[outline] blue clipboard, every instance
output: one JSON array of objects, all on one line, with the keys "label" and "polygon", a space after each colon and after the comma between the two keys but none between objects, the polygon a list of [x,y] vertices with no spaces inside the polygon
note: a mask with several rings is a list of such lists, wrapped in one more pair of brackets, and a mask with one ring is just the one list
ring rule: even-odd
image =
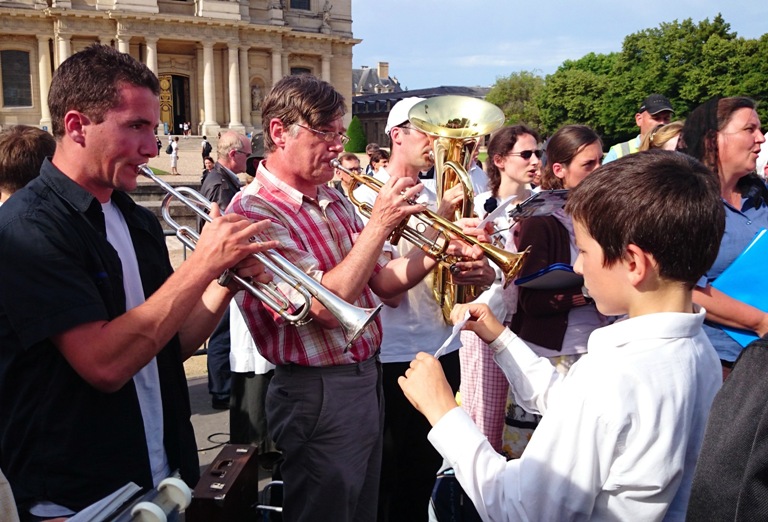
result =
[{"label": "blue clipboard", "polygon": [[538,271],[528,276],[515,280],[515,285],[530,289],[543,290],[553,290],[579,287],[583,285],[583,277],[573,271],[572,266],[564,263],[556,263]]},{"label": "blue clipboard", "polygon": [[[745,249],[710,285],[733,298],[755,307],[768,313],[768,278],[765,271],[765,264],[768,259],[768,230],[762,229]],[[721,329],[743,347],[758,338],[755,332],[719,325]]]}]

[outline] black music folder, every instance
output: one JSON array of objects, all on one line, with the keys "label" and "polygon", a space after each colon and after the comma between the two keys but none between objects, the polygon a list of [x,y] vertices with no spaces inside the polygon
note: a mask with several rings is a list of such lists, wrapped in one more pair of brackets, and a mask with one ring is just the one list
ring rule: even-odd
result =
[{"label": "black music folder", "polygon": [[543,190],[534,194],[525,200],[517,204],[510,204],[510,209],[508,216],[513,219],[517,220],[529,217],[550,215],[565,206],[568,190],[561,189],[559,190]]},{"label": "black music folder", "polygon": [[564,289],[576,287],[583,285],[583,277],[573,271],[572,266],[564,263],[556,263],[538,271],[528,276],[515,280],[515,285],[530,289],[543,290],[549,290]]}]

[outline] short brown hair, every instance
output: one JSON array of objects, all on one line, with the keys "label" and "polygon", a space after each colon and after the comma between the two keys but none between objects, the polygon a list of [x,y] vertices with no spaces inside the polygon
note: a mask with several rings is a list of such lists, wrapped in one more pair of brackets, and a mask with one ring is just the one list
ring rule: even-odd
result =
[{"label": "short brown hair", "polygon": [[311,75],[304,74],[289,76],[282,78],[265,97],[262,104],[262,118],[266,151],[273,152],[276,148],[270,132],[270,121],[275,118],[279,119],[286,128],[304,122],[311,128],[321,127],[330,124],[333,120],[346,114],[345,99],[332,85]]},{"label": "short brown hair", "polygon": [[612,266],[623,258],[628,245],[633,244],[653,256],[658,264],[660,275],[668,280],[683,282],[692,287],[711,266],[716,258],[725,226],[725,215],[717,177],[700,162],[686,155],[670,151],[652,150],[628,155],[600,167],[583,180],[577,187],[570,191],[565,210],[572,215],[574,222],[580,223],[603,250],[605,266]]},{"label": "short brown hair", "polygon": [[146,88],[159,96],[160,88],[158,79],[148,67],[127,54],[105,45],[94,44],[70,56],[56,70],[52,79],[48,99],[52,122],[52,132],[54,137],[59,138],[64,135],[64,117],[69,110],[76,110],[85,114],[97,124],[103,122],[106,112],[120,104],[120,86],[126,84]]},{"label": "short brown hair", "polygon": [[372,152],[370,156],[370,164],[381,162],[383,160],[390,160],[390,155],[385,149],[379,149]]},{"label": "short brown hair", "polygon": [[20,189],[39,174],[42,165],[46,157],[53,156],[56,146],[56,140],[47,132],[37,128],[24,125],[16,125],[0,132],[0,191],[10,194]]},{"label": "short brown hair", "polygon": [[358,156],[354,153],[350,152],[342,152],[337,158],[340,163],[342,163],[345,161],[359,161],[359,160]]}]

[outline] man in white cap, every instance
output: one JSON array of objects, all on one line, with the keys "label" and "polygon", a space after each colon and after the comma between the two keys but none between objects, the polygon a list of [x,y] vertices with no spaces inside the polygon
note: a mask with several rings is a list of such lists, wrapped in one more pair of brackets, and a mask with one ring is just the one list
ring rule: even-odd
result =
[{"label": "man in white cap", "polygon": [[[428,505],[436,474],[443,459],[428,442],[429,424],[407,400],[397,383],[398,377],[404,374],[415,355],[421,351],[434,353],[450,335],[452,328],[443,318],[441,309],[433,296],[432,277],[428,277],[395,300],[384,301],[385,306],[381,313],[383,336],[381,351],[385,405],[384,438],[378,521],[426,521],[428,517]],[[384,183],[391,178],[409,177],[418,183],[419,173],[430,169],[434,163],[430,154],[434,139],[411,125],[408,118],[409,110],[424,98],[411,97],[400,100],[390,111],[385,131],[390,136],[391,154],[388,166],[380,169],[374,176]],[[448,218],[462,198],[460,187],[445,192],[439,210],[434,192],[424,187],[417,200]],[[440,360],[454,392],[458,390],[460,378],[459,351],[460,339],[456,336]],[[494,279],[494,272],[486,261],[482,267],[461,277],[453,277],[456,283],[490,285]],[[396,247],[386,242],[384,252],[395,259],[405,256],[415,246],[402,239]],[[377,195],[373,190],[363,186],[354,191],[355,198],[373,205]]]},{"label": "man in white cap", "polygon": [[626,155],[634,153],[638,151],[643,138],[658,125],[669,123],[674,112],[670,102],[666,97],[660,94],[652,94],[644,99],[635,116],[636,123],[640,130],[640,134],[629,141],[616,144],[611,147],[603,160],[604,164]]}]

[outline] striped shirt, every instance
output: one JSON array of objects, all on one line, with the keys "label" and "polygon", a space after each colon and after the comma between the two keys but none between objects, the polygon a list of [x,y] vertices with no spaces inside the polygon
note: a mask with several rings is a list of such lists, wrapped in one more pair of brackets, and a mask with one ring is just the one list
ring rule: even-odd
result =
[{"label": "striped shirt", "polygon": [[[323,274],[339,265],[350,251],[363,226],[349,202],[337,191],[324,185],[318,186],[318,195],[316,200],[307,197],[274,176],[261,164],[252,183],[234,197],[227,211],[236,213],[255,221],[268,219],[272,224],[260,239],[280,241],[278,252],[317,281],[321,281]],[[378,317],[344,354],[346,342],[341,328],[324,329],[315,321],[299,326],[288,323],[247,292],[239,292],[236,298],[261,354],[275,365],[293,364],[318,367],[351,364],[367,360],[378,350],[381,343],[381,325]],[[299,307],[304,301],[296,291],[282,281],[275,279],[280,291]],[[367,285],[354,305],[369,308],[377,305],[371,289]],[[387,258],[381,255],[374,270],[374,276],[387,262]]]}]

